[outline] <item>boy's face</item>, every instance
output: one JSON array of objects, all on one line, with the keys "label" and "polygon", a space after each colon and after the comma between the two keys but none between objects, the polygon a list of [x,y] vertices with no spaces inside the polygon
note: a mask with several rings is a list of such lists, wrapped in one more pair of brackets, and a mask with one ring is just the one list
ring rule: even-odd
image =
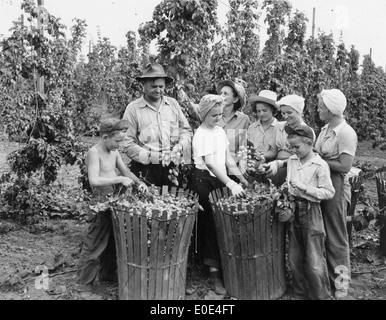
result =
[{"label": "boy's face", "polygon": [[103,141],[105,142],[106,148],[110,151],[114,151],[118,149],[119,143],[121,143],[123,141],[125,134],[125,132],[123,131],[116,131],[114,135],[110,136],[107,134],[106,133],[103,137]]},{"label": "boy's face", "polygon": [[307,144],[309,143],[304,142],[302,137],[298,136],[293,136],[295,137],[288,138],[288,142],[290,146],[290,148],[289,149],[296,154],[299,159],[301,159],[308,155],[308,154],[312,148],[312,145]]}]

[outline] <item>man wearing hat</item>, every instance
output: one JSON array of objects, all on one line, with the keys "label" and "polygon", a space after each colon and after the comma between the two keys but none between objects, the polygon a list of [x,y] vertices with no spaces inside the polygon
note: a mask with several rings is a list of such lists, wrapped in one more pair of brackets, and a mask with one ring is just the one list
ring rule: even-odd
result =
[{"label": "man wearing hat", "polygon": [[[225,130],[229,143],[230,143],[229,148],[232,156],[237,165],[239,161],[237,156],[240,146],[246,145],[246,140],[247,130],[250,124],[250,119],[248,115],[244,114],[241,110],[245,106],[246,98],[246,93],[243,85],[245,82],[237,77],[235,81],[227,80],[220,81],[217,85],[217,92],[224,100],[224,106],[223,115],[220,121],[219,126]],[[237,180],[238,181],[237,177],[231,176]]]},{"label": "man wearing hat", "polygon": [[295,299],[331,300],[331,291],[327,265],[325,244],[326,236],[320,203],[324,200],[332,199],[335,192],[330,176],[330,167],[313,149],[315,138],[314,131],[304,123],[292,127],[286,124],[285,128],[290,149],[294,154],[288,158],[287,167],[286,187],[295,200],[295,209],[292,217],[279,215],[279,221],[287,222],[289,239],[288,250],[288,259],[292,274],[292,283]]},{"label": "man wearing hat", "polygon": [[[147,186],[142,182],[125,165],[118,151],[118,144],[123,140],[126,131],[129,125],[127,120],[111,119],[106,119],[101,121],[100,126],[100,139],[99,143],[90,148],[86,157],[86,165],[89,183],[92,189],[92,194],[90,204],[90,208],[98,203],[106,202],[119,184],[127,187],[134,183],[138,185],[141,190],[147,192]],[[78,264],[77,278],[75,290],[78,291],[82,298],[90,300],[96,299],[100,299],[100,297],[92,293],[94,281],[98,275],[100,281],[113,281],[117,279],[116,270],[117,266],[116,261],[115,243],[112,230],[111,219],[111,212],[107,209],[100,210],[96,209],[92,211],[90,222],[90,226],[84,239],[81,253]],[[122,174],[117,176],[117,170]]]},{"label": "man wearing hat", "polygon": [[144,93],[142,97],[130,103],[126,108],[123,118],[129,121],[129,126],[123,144],[123,149],[127,156],[132,160],[131,169],[137,176],[142,175],[146,182],[157,186],[168,185],[173,185],[169,178],[169,170],[171,166],[170,157],[180,161],[183,157],[186,163],[190,163],[192,130],[178,102],[173,98],[164,95],[165,86],[173,82],[173,78],[166,75],[162,66],[157,63],[150,63],[141,76],[137,76],[136,80],[140,81],[143,85]]}]

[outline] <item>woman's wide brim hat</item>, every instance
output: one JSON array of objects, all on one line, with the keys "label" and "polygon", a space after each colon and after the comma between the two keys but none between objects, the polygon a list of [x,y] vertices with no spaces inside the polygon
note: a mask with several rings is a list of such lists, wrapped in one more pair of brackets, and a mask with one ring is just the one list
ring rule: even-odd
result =
[{"label": "woman's wide brim hat", "polygon": [[171,77],[166,74],[163,67],[160,64],[156,63],[150,63],[146,68],[141,76],[137,76],[135,79],[139,81],[141,81],[145,79],[158,78],[164,78],[167,85],[174,81],[174,78]]},{"label": "woman's wide brim hat", "polygon": [[270,90],[261,90],[259,94],[257,96],[256,94],[249,97],[248,101],[253,104],[260,102],[266,103],[272,106],[277,109],[279,109],[279,105],[277,103],[277,94],[274,92]]},{"label": "woman's wide brim hat", "polygon": [[228,86],[232,88],[236,93],[238,97],[240,102],[241,108],[245,105],[246,95],[245,89],[243,85],[238,81],[226,80],[222,80],[224,81],[220,81],[217,85],[217,91],[220,95],[221,90],[224,86]]}]

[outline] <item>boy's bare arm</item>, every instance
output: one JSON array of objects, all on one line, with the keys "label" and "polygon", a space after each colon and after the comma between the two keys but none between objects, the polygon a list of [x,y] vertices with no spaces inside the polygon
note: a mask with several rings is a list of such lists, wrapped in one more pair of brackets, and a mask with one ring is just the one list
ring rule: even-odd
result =
[{"label": "boy's bare arm", "polygon": [[138,185],[142,182],[141,181],[133,172],[132,173],[129,169],[125,164],[122,159],[120,154],[118,153],[116,162],[116,166],[123,176],[129,177],[131,179]]}]

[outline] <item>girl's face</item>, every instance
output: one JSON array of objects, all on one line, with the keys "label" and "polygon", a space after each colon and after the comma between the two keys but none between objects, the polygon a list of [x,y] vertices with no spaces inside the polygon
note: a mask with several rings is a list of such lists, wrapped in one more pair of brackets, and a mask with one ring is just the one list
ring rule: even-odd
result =
[{"label": "girl's face", "polygon": [[281,112],[283,117],[287,124],[287,125],[291,125],[289,126],[296,124],[301,118],[301,116],[296,110],[289,106],[283,105],[282,105],[280,109]]},{"label": "girl's face", "polygon": [[221,90],[220,95],[224,100],[223,105],[224,103],[224,106],[234,105],[238,100],[238,96],[234,94],[233,88],[228,86],[224,86]]},{"label": "girl's face", "polygon": [[331,120],[332,116],[332,114],[325,105],[322,99],[320,98],[319,98],[317,111],[318,111],[319,116],[320,120],[325,121],[323,122],[328,122]]},{"label": "girl's face", "polygon": [[259,103],[259,102],[255,104],[256,110],[256,114],[258,119],[259,119],[263,122],[269,122],[273,117],[273,112],[271,107],[263,103]]},{"label": "girl's face", "polygon": [[209,111],[204,120],[204,123],[209,127],[213,127],[219,124],[223,114],[223,106],[220,104],[218,104],[215,106]]}]

